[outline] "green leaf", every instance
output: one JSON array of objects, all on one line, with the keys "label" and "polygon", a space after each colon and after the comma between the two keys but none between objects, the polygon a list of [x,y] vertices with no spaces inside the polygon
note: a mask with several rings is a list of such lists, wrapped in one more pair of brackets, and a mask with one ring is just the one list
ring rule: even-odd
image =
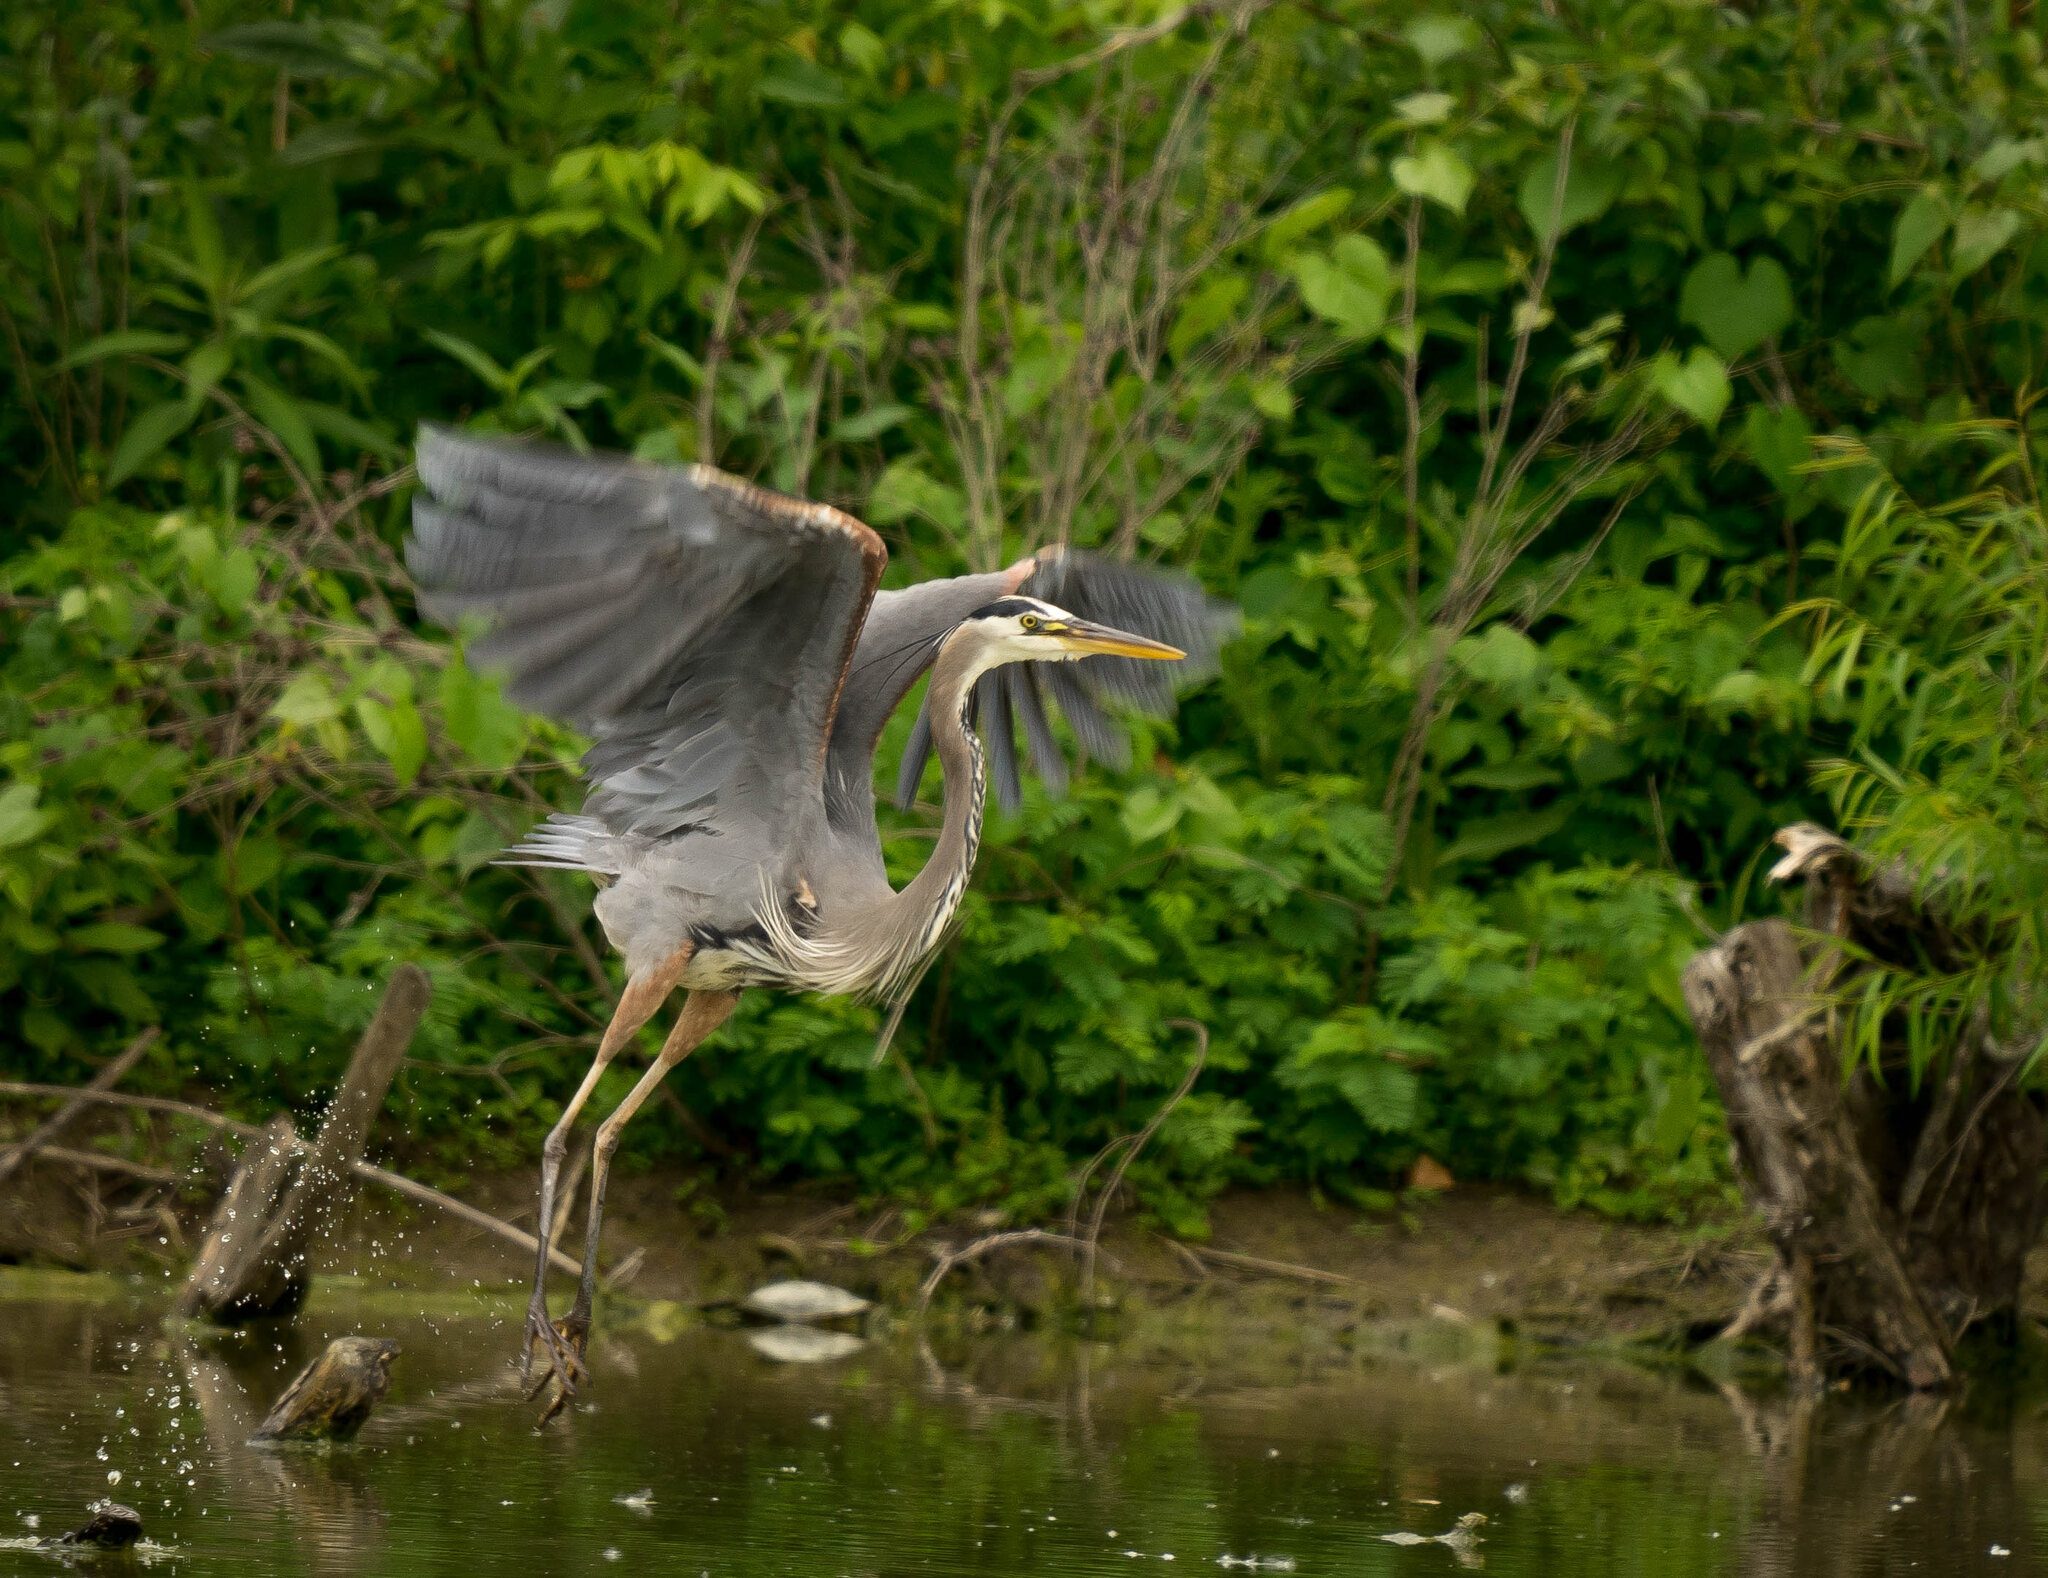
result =
[{"label": "green leaf", "polygon": [[1725,363],[1733,361],[1783,331],[1794,320],[1795,308],[1790,281],[1781,265],[1768,256],[1755,258],[1746,275],[1739,260],[1729,253],[1715,253],[1703,259],[1690,270],[1680,292],[1679,318],[1699,328]]},{"label": "green leaf", "polygon": [[323,674],[309,670],[294,676],[270,708],[270,715],[286,724],[300,728],[311,727],[339,716],[340,706]]},{"label": "green leaf", "polygon": [[1491,817],[1468,818],[1461,823],[1459,836],[1441,850],[1437,858],[1440,866],[1468,860],[1491,860],[1502,854],[1541,841],[1562,829],[1570,818],[1570,808],[1560,803],[1541,810],[1517,812]]},{"label": "green leaf", "polygon": [[1895,224],[1889,271],[1889,283],[1894,289],[1906,278],[1949,226],[1950,212],[1946,196],[1938,187],[1927,187],[1902,208]]},{"label": "green leaf", "polygon": [[340,450],[364,452],[388,460],[399,460],[405,452],[387,433],[340,408],[322,402],[300,400],[297,407],[307,424],[316,433],[331,440]]},{"label": "green leaf", "polygon": [[189,179],[180,186],[192,276],[211,292],[220,293],[227,281],[228,269],[226,249],[210,199],[204,187],[196,180]]},{"label": "green leaf", "polygon": [[828,71],[795,55],[779,55],[767,63],[760,76],[756,90],[762,99],[807,108],[838,108],[846,102],[845,92],[838,78]]},{"label": "green leaf", "polygon": [[103,485],[108,491],[117,487],[159,454],[197,416],[194,409],[184,398],[162,402],[145,410],[133,419],[119,441],[109,462]]},{"label": "green leaf", "polygon": [[231,347],[222,341],[214,340],[197,347],[185,360],[184,367],[187,383],[187,401],[196,403],[214,389],[232,365],[233,355]]},{"label": "green leaf", "polygon": [[1402,36],[1427,65],[1435,66],[1477,45],[1483,36],[1472,21],[1460,16],[1427,15],[1411,20],[1402,31]]},{"label": "green leaf", "polygon": [[1805,480],[1795,469],[1812,459],[1812,425],[1796,407],[1775,410],[1757,403],[1750,408],[1743,425],[1743,448],[1783,495],[1799,493]]},{"label": "green leaf", "polygon": [[839,442],[864,442],[872,440],[908,419],[913,413],[911,407],[898,403],[883,402],[844,418],[834,425],[830,437]]},{"label": "green leaf", "polygon": [[965,517],[965,501],[958,489],[929,475],[913,460],[906,458],[891,463],[878,478],[870,495],[865,517],[874,524],[891,525],[913,519],[927,519],[949,529],[957,529]]},{"label": "green leaf", "polygon": [[40,790],[32,784],[17,781],[0,790],[0,848],[10,848],[26,843],[35,838],[51,821],[51,813],[36,808]]},{"label": "green leaf", "polygon": [[1521,695],[1529,692],[1544,670],[1543,650],[1525,633],[1504,622],[1496,622],[1479,634],[1461,639],[1452,650],[1452,660],[1473,679],[1511,694]]},{"label": "green leaf", "polygon": [[1239,310],[1250,294],[1250,283],[1243,273],[1219,268],[1189,295],[1168,334],[1168,347],[1176,359],[1182,359],[1215,332],[1235,321]]},{"label": "green leaf", "polygon": [[1559,156],[1555,149],[1537,161],[1524,176],[1518,191],[1518,208],[1539,240],[1548,244],[1565,233],[1602,215],[1618,196],[1622,185],[1620,171],[1610,164],[1575,157],[1565,175],[1562,193],[1558,189]]},{"label": "green leaf", "polygon": [[1185,809],[1183,799],[1156,783],[1139,784],[1125,799],[1120,814],[1126,830],[1133,842],[1143,844],[1162,838],[1178,824]]},{"label": "green leaf", "polygon": [[1462,215],[1475,183],[1475,172],[1463,157],[1438,139],[1430,139],[1419,144],[1413,154],[1394,160],[1391,171],[1396,186],[1409,195],[1428,199]]},{"label": "green leaf", "polygon": [[160,947],[166,940],[163,933],[142,926],[118,922],[103,922],[70,928],[65,936],[71,948],[77,951],[118,953],[137,953]]},{"label": "green leaf", "polygon": [[232,615],[241,613],[249,604],[259,584],[259,568],[255,555],[246,547],[239,546],[219,556],[206,575],[208,587],[223,612]]},{"label": "green leaf", "polygon": [[275,434],[291,457],[310,478],[317,478],[322,470],[317,438],[295,400],[265,380],[253,374],[243,373],[240,379],[243,395],[251,413]]},{"label": "green leaf", "polygon": [[1278,260],[1296,242],[1331,223],[1345,213],[1352,203],[1353,193],[1348,188],[1334,187],[1301,199],[1266,224],[1261,241],[1262,250],[1269,260]]},{"label": "green leaf", "polygon": [[479,677],[463,662],[451,661],[443,667],[438,690],[443,726],[450,740],[472,761],[490,768],[505,768],[517,760],[525,740],[526,724],[524,715],[504,698],[497,684]]},{"label": "green leaf", "polygon": [[99,336],[73,351],[57,363],[58,369],[68,369],[117,356],[142,355],[168,355],[180,350],[190,342],[185,336],[144,329],[131,329]]},{"label": "green leaf", "polygon": [[398,699],[388,704],[363,696],[355,702],[355,710],[367,738],[390,765],[399,784],[406,787],[415,781],[426,759],[428,744],[424,724],[411,700]]},{"label": "green leaf", "polygon": [[320,267],[340,255],[342,249],[336,244],[294,253],[266,266],[243,283],[239,293],[241,300],[246,301],[267,291],[297,279],[300,275]]},{"label": "green leaf", "polygon": [[1349,337],[1365,340],[1377,335],[1384,325],[1387,308],[1395,289],[1395,274],[1383,250],[1367,238],[1351,235],[1339,241],[1329,254],[1307,253],[1293,261],[1293,272],[1306,305]]},{"label": "green leaf", "polygon": [[866,76],[877,77],[888,60],[888,48],[877,34],[857,21],[849,21],[841,29],[838,40],[841,52],[849,64]]},{"label": "green leaf", "polygon": [[215,862],[217,878],[224,892],[244,897],[262,888],[276,876],[283,866],[283,849],[277,838],[249,836],[221,849]]},{"label": "green leaf", "polygon": [[1424,91],[1408,95],[1394,103],[1393,109],[1402,122],[1415,126],[1440,124],[1448,119],[1457,102],[1452,95],[1438,91]]},{"label": "green leaf", "polygon": [[1295,410],[1294,396],[1285,379],[1274,377],[1255,381],[1250,387],[1249,394],[1254,409],[1268,421],[1277,424],[1284,424],[1292,420]]},{"label": "green leaf", "polygon": [[509,394],[515,386],[515,381],[510,374],[478,347],[460,337],[431,328],[422,328],[421,335],[430,343],[465,366],[494,391],[502,395]]},{"label": "green leaf", "polygon": [[1951,256],[1949,274],[1951,283],[1959,283],[1979,270],[2014,239],[2021,227],[2021,215],[2012,209],[1999,208],[1991,210],[1967,209],[1956,222],[1954,248]]},{"label": "green leaf", "polygon": [[1652,380],[1657,391],[1674,406],[1710,428],[1717,424],[1731,397],[1732,390],[1725,366],[1717,355],[1704,347],[1694,347],[1682,361],[1672,353],[1662,353],[1652,365]]},{"label": "green leaf", "polygon": [[330,79],[356,77],[392,76],[432,80],[427,64],[386,43],[376,30],[362,23],[335,19],[297,20],[278,18],[230,26],[206,35],[200,45],[206,52],[269,67],[295,76]]}]

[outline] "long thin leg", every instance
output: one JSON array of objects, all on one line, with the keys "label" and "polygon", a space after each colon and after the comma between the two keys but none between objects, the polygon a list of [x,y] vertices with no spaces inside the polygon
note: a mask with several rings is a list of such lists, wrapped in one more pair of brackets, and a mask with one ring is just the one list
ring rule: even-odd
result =
[{"label": "long thin leg", "polygon": [[537,1231],[540,1241],[524,1344],[523,1378],[529,1378],[536,1347],[547,1347],[558,1370],[569,1357],[561,1351],[560,1339],[548,1317],[546,1303],[549,1239],[560,1169],[566,1155],[568,1136],[588,1099],[611,1062],[636,1033],[651,1019],[674,989],[695,947],[687,944],[668,959],[630,980],[601,1038],[594,1061],[547,1138],[543,1149]]},{"label": "long thin leg", "polygon": [[573,1353],[574,1363],[555,1372],[556,1387],[540,1421],[543,1425],[560,1412],[574,1392],[573,1370],[579,1368],[587,1347],[596,1290],[598,1250],[610,1164],[625,1126],[671,1070],[728,1019],[738,999],[737,991],[692,991],[659,1054],[632,1090],[599,1127],[594,1146],[582,1276],[576,1300],[560,1325],[559,1334]]}]

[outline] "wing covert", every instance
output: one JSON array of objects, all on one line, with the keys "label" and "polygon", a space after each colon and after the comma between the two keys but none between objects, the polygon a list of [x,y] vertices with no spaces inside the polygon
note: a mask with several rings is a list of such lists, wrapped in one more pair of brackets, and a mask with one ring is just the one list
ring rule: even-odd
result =
[{"label": "wing covert", "polygon": [[418,468],[423,486],[406,552],[425,613],[446,624],[479,613],[488,627],[470,646],[471,661],[506,674],[508,696],[592,735],[584,770],[597,786],[584,810],[613,832],[659,836],[739,812],[771,814],[819,779],[848,662],[887,555],[879,536],[859,521],[826,506],[784,497],[704,466],[672,467],[425,428],[419,437]]}]

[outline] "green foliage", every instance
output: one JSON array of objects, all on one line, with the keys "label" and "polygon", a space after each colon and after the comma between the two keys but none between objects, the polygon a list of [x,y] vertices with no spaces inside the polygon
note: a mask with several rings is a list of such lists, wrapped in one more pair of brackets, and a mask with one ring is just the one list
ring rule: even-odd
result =
[{"label": "green foliage", "polygon": [[1846,439],[1830,445],[1819,474],[1853,502],[1835,554],[1837,570],[1830,596],[1803,610],[1814,622],[1806,678],[1839,707],[1851,725],[1843,756],[1821,771],[1841,825],[1857,830],[1870,855],[1897,865],[1953,935],[1942,947],[1915,949],[1912,957],[1871,960],[1853,1007],[1850,1045],[1880,1073],[1892,1046],[1904,1046],[1904,1074],[1916,1083],[1968,1033],[2010,1058],[2038,1062],[2044,1026],[2039,999],[2048,854],[2048,697],[2041,666],[2048,645],[2048,527],[2033,470],[2031,419],[2020,425],[1961,423],[1945,439],[1956,451],[1981,456],[1976,489],[1952,501],[1922,505],[1867,445]]},{"label": "green foliage", "polygon": [[[2034,870],[2033,770],[1983,721],[2037,629],[1957,590],[1986,563],[2011,599],[2035,598],[2021,506],[1908,509],[1806,464],[1815,433],[1851,438],[1914,497],[1971,495],[1978,456],[1953,423],[2015,413],[2041,379],[2040,46],[1997,17],[1868,8],[1482,7],[1471,15],[1254,8],[1137,34],[1153,14],[1040,0],[1008,7],[540,5],[369,0],[263,18],[224,0],[173,10],[134,1],[0,19],[0,330],[18,393],[0,412],[18,526],[0,572],[0,996],[33,1074],[68,1078],[137,1023],[167,1027],[153,1078],[196,1081],[248,1113],[317,1098],[395,958],[421,961],[437,990],[399,1100],[420,1148],[456,1166],[525,1158],[574,1082],[614,986],[578,880],[487,865],[543,808],[573,801],[575,740],[519,713],[414,618],[397,561],[414,424],[452,419],[729,468],[851,507],[888,532],[900,578],[991,566],[1050,536],[1187,563],[1244,604],[1247,634],[1176,724],[1143,729],[1136,765],[993,820],[963,922],[879,1068],[868,1010],[760,996],[628,1134],[628,1149],[698,1155],[759,1175],[823,1176],[937,1208],[1058,1209],[1077,1161],[1142,1124],[1187,1068],[1179,1017],[1210,1028],[1211,1064],[1132,1174],[1152,1210],[1185,1231],[1223,1183],[1291,1178],[1368,1199],[1421,1156],[1624,1213],[1681,1213],[1722,1190],[1723,1143],[1674,983],[1703,926],[1739,917],[1770,829],[1821,809],[1805,764],[1840,753],[1842,807],[2005,881]],[[925,852],[915,817],[886,833],[899,877]],[[1908,607],[1920,557],[1959,600]],[[2031,476],[2032,421],[2002,463]]]}]

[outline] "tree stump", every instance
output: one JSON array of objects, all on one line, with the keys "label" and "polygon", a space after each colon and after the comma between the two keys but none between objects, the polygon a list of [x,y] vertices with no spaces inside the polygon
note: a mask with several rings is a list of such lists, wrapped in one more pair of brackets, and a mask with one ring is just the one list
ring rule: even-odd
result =
[{"label": "tree stump", "polygon": [[1940,915],[1922,905],[1902,872],[1875,870],[1833,833],[1802,823],[1777,835],[1787,854],[1770,875],[1806,883],[1809,916],[1805,937],[1775,919],[1739,927],[1691,962],[1683,978],[1686,1000],[1724,1104],[1740,1181],[1777,1249],[1777,1260],[1728,1334],[1779,1326],[1786,1330],[1794,1378],[1811,1382],[1823,1374],[1879,1370],[1920,1389],[1944,1386],[1955,1376],[1957,1342],[1975,1325],[2014,1322],[2024,1264],[2042,1223],[2048,1126],[2040,1096],[2020,1088],[2018,1059],[1990,1043],[1981,1014],[1955,1026],[1944,1051],[1915,1089],[1901,1026],[1883,1026],[1876,1068],[1864,1057],[1845,1076],[1838,1007],[1866,967],[1860,960],[1952,962],[1962,944]]},{"label": "tree stump", "polygon": [[337,1220],[354,1193],[353,1169],[429,1001],[430,989],[425,972],[408,963],[397,968],[375,1016],[356,1047],[317,1137],[309,1146],[298,1140],[288,1119],[279,1115],[245,1154],[211,1220],[203,1246],[173,1311],[179,1317],[203,1316],[225,1326],[296,1313],[310,1287],[309,1253],[314,1237]]},{"label": "tree stump", "polygon": [[135,1509],[107,1500],[101,1500],[88,1507],[89,1522],[49,1542],[57,1546],[107,1550],[126,1550],[138,1542],[142,1533],[142,1520]]},{"label": "tree stump", "polygon": [[391,1339],[357,1336],[336,1338],[318,1358],[304,1368],[280,1397],[250,1439],[257,1441],[347,1441],[355,1436],[388,1389],[390,1367],[400,1348]]}]

